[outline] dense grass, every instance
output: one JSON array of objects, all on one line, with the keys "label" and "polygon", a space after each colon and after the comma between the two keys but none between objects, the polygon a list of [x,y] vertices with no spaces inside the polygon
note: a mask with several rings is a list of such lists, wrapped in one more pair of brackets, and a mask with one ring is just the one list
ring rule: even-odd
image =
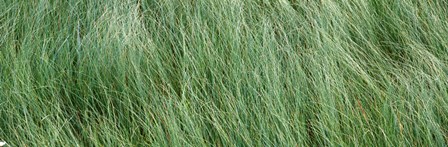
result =
[{"label": "dense grass", "polygon": [[0,4],[0,139],[14,146],[180,146],[262,146],[266,145],[285,146],[448,146],[448,1],[444,0],[223,0],[129,0],[95,1],[33,0],[29,1],[3,0]]}]

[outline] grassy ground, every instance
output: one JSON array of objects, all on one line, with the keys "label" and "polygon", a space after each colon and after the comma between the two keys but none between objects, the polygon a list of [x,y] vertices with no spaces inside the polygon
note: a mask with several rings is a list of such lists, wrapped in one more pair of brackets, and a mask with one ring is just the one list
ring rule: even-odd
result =
[{"label": "grassy ground", "polygon": [[311,146],[448,146],[448,9],[446,0],[234,0],[127,0],[95,1],[33,0],[27,1],[3,0],[0,4],[0,139],[14,146],[195,146]]}]

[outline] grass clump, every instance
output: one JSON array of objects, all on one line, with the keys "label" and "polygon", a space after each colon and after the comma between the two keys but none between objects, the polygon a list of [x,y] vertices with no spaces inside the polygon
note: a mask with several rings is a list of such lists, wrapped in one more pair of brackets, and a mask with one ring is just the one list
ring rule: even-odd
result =
[{"label": "grass clump", "polygon": [[0,138],[15,146],[206,146],[436,146],[446,146],[448,142],[448,17],[447,1],[442,0],[420,1],[410,0],[381,1],[375,0],[340,1],[324,0],[317,1],[279,0],[274,1],[212,0],[195,1],[151,0],[82,1],[40,0],[24,1],[4,0],[0,5]]}]

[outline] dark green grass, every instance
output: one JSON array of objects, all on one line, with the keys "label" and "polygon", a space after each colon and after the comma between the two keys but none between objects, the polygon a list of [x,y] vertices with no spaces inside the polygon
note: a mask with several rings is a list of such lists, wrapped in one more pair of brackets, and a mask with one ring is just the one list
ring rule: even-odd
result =
[{"label": "dark green grass", "polygon": [[448,146],[448,8],[445,0],[281,0],[276,1],[262,0],[130,0],[92,1],[35,0],[27,1],[3,0],[0,4],[0,139],[12,146]]}]

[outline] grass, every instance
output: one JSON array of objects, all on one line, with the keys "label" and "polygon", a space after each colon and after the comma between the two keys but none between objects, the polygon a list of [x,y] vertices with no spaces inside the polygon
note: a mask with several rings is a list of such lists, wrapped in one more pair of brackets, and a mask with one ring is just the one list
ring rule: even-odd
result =
[{"label": "grass", "polygon": [[46,0],[17,1],[13,0],[3,0],[0,4],[0,141],[5,141],[12,146],[448,146],[448,9],[446,0],[339,0],[275,0],[200,0],[196,1],[152,0],[80,1]]}]

